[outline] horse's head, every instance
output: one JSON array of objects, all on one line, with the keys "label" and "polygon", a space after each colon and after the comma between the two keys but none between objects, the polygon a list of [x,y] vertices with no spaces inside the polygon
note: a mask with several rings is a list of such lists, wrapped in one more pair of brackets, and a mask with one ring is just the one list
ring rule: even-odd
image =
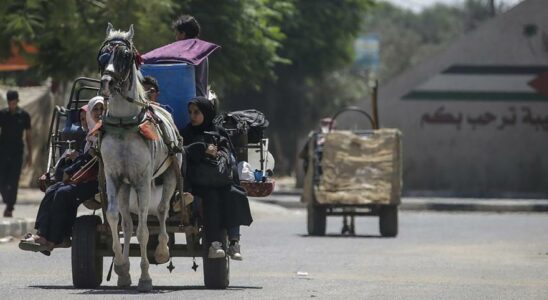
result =
[{"label": "horse's head", "polygon": [[132,39],[134,35],[133,25],[132,24],[127,32],[118,30],[114,30],[112,24],[108,23],[106,34],[106,38],[99,51],[97,58],[101,74],[101,85],[100,94],[105,97],[108,97],[115,92],[123,93],[124,88],[129,89],[135,75],[132,71],[135,63],[136,51],[133,45]]}]

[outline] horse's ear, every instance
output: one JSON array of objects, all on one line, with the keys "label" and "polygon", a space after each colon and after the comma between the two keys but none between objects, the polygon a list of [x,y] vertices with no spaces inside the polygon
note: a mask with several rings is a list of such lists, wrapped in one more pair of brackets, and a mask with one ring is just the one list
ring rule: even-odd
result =
[{"label": "horse's ear", "polygon": [[113,25],[109,22],[108,23],[106,33],[107,36],[110,35],[110,34],[113,29]]},{"label": "horse's ear", "polygon": [[131,24],[128,32],[128,40],[132,40],[132,39],[134,35],[134,29],[133,24]]}]

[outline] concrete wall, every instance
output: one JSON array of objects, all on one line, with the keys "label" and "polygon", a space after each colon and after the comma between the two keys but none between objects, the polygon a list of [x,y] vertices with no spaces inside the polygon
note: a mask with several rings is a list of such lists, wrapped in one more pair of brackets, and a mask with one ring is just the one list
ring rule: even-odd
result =
[{"label": "concrete wall", "polygon": [[[403,133],[404,165],[404,193],[409,194],[431,194],[461,196],[503,196],[548,197],[548,97],[540,94],[526,83],[548,70],[548,0],[528,0],[508,12],[492,20],[477,30],[463,37],[445,51],[403,74],[380,88],[379,111],[382,126],[400,128]],[[478,74],[459,74],[458,68],[468,66],[499,70],[492,73],[485,69]],[[468,96],[457,99],[451,97],[443,98],[446,91],[467,91]],[[538,28],[536,34],[528,37],[524,34],[525,28],[532,24]],[[436,100],[415,92],[438,92]],[[482,100],[482,92],[487,96]],[[364,107],[369,108],[368,102]]]}]

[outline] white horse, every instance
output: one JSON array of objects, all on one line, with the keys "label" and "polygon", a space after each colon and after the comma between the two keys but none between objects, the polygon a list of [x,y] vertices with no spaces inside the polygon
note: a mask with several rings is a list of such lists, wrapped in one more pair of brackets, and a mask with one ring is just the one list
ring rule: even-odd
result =
[{"label": "white horse", "polygon": [[[129,254],[133,226],[130,212],[138,214],[138,225],[136,233],[140,245],[141,261],[141,275],[137,289],[144,292],[152,290],[152,282],[149,272],[149,262],[147,256],[147,247],[149,236],[146,217],[150,214],[157,214],[160,226],[159,242],[154,255],[157,263],[166,263],[169,259],[168,237],[165,224],[169,209],[169,201],[177,186],[182,158],[181,154],[170,155],[168,147],[162,140],[147,140],[140,135],[138,127],[145,115],[148,102],[145,98],[144,90],[139,79],[141,75],[136,66],[135,60],[136,52],[132,40],[134,34],[133,25],[125,32],[114,29],[109,22],[106,34],[106,39],[97,57],[101,68],[101,87],[100,92],[108,101],[108,106],[103,119],[104,134],[101,139],[100,151],[104,164],[108,202],[106,216],[111,229],[114,255],[114,269],[118,277],[118,286],[126,287],[131,285]],[[170,135],[176,142],[178,139],[177,130],[169,112],[155,106],[154,110],[166,126],[165,134]],[[153,176],[163,175],[163,187],[161,200],[151,198]],[[119,215],[121,215],[124,238],[123,254],[118,232]]]}]

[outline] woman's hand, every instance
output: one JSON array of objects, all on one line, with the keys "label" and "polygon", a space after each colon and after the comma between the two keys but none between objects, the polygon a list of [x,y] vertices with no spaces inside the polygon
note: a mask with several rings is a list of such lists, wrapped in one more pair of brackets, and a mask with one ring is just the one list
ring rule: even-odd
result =
[{"label": "woman's hand", "polygon": [[93,157],[97,156],[98,152],[96,148],[91,147],[88,151],[87,153]]},{"label": "woman's hand", "polygon": [[206,149],[205,153],[208,155],[213,156],[211,157],[216,157],[218,152],[217,148],[218,147],[212,144],[209,144]]},{"label": "woman's hand", "polygon": [[48,173],[45,173],[39,177],[38,181],[40,190],[43,192],[45,192],[47,188],[50,184],[50,177]]}]

